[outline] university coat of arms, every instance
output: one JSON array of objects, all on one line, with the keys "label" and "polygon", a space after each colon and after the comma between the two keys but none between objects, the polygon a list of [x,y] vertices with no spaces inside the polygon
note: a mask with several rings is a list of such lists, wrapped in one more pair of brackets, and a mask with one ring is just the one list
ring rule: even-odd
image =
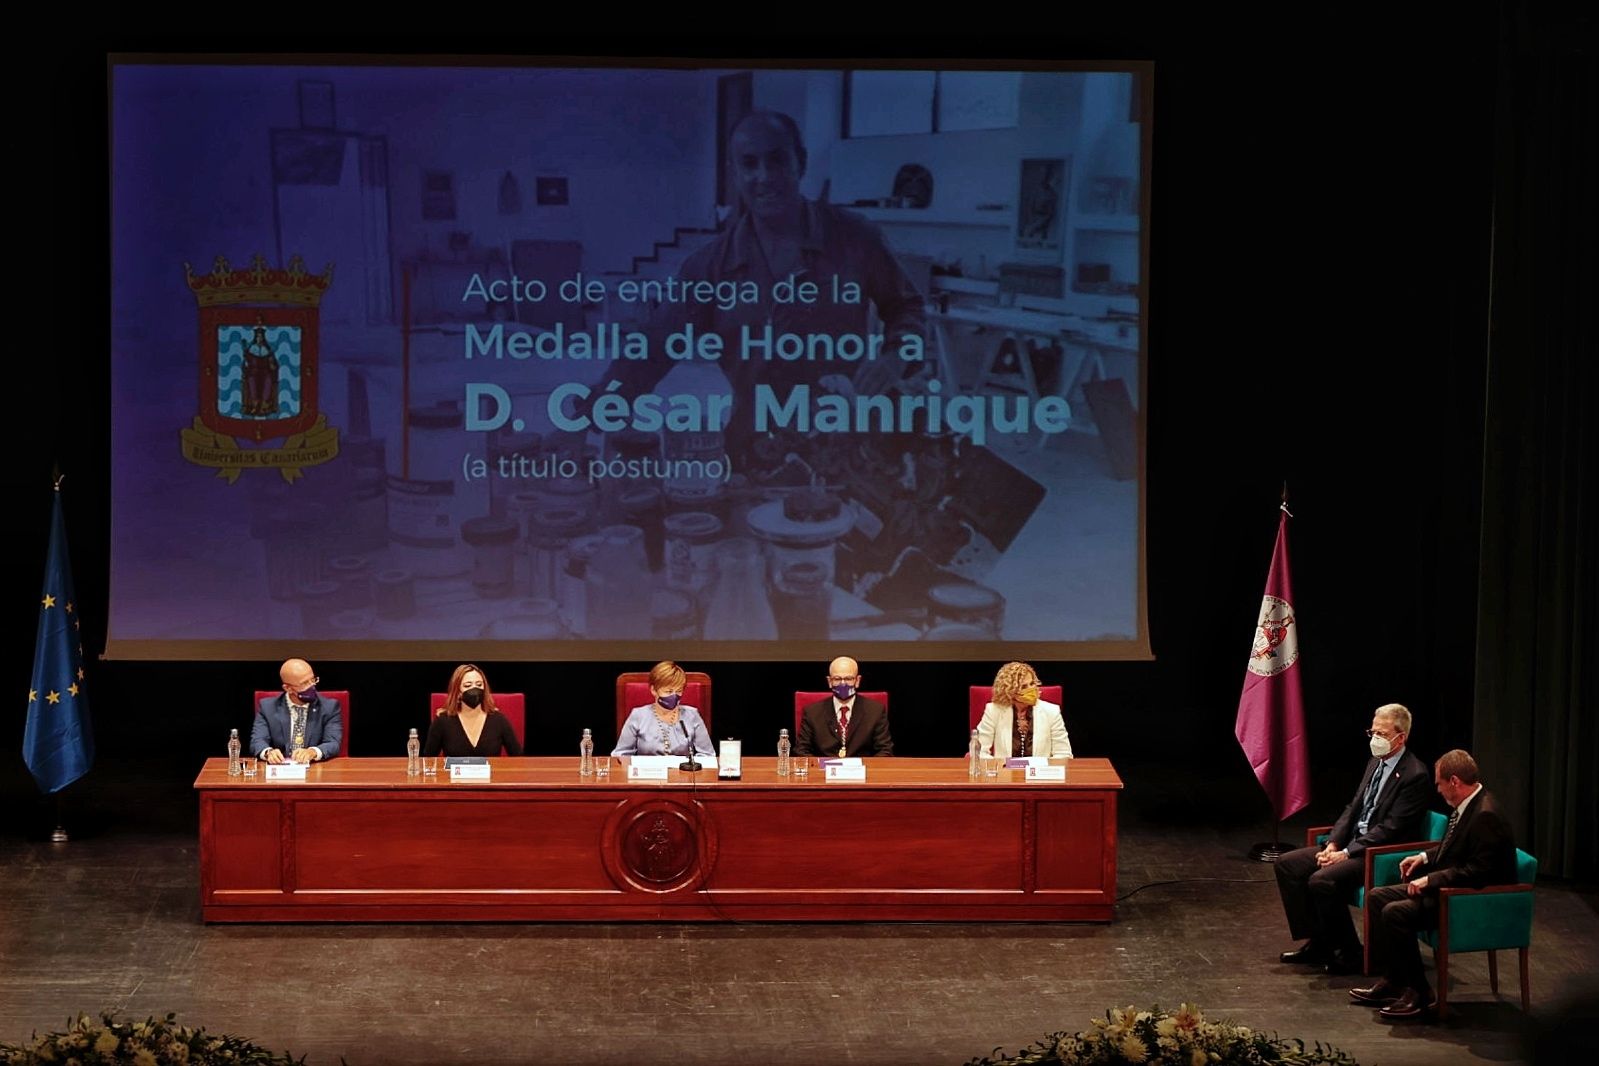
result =
[{"label": "university coat of arms", "polygon": [[[199,415],[181,433],[182,452],[188,461],[214,469],[232,484],[244,469],[275,469],[291,484],[305,468],[327,462],[338,454],[338,432],[318,409],[318,322],[320,303],[332,280],[332,264],[321,274],[307,274],[300,256],[293,257],[286,269],[271,268],[258,253],[249,268],[235,270],[219,255],[210,274],[197,274],[185,263],[186,281],[197,302],[199,319]],[[267,447],[267,442],[280,440],[279,447]]]}]

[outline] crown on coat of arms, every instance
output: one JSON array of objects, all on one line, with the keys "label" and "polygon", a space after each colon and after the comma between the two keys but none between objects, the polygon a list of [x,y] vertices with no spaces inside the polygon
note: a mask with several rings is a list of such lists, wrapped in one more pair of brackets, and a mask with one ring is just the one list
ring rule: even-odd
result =
[{"label": "crown on coat of arms", "polygon": [[322,274],[309,274],[300,255],[293,256],[285,270],[271,267],[260,253],[254,256],[250,269],[232,269],[225,257],[218,255],[209,274],[195,274],[189,264],[185,263],[187,282],[200,307],[253,303],[290,304],[318,308],[321,298],[331,285],[333,266],[331,262]]}]

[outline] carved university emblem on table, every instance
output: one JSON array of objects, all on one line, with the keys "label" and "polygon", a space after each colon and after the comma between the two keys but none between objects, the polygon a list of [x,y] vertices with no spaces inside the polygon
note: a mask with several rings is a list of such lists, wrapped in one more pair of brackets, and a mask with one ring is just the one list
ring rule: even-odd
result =
[{"label": "carved university emblem on table", "polygon": [[664,811],[654,811],[637,820],[630,826],[623,843],[624,858],[631,873],[640,880],[659,885],[670,884],[683,878],[692,868],[696,853],[696,842],[690,825],[683,818]]},{"label": "carved university emblem on table", "polygon": [[669,801],[651,801],[626,811],[618,824],[615,839],[615,874],[638,889],[667,892],[678,890],[700,875],[702,841],[695,817],[685,808]]}]

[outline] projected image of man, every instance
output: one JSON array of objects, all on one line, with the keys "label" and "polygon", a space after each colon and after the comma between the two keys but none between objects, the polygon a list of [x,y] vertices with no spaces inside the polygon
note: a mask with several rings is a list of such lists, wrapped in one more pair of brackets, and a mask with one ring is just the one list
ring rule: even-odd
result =
[{"label": "projected image of man", "polygon": [[[690,287],[709,282],[712,291],[740,293],[739,298],[661,304],[657,328],[718,334],[723,346],[717,364],[728,379],[735,409],[724,429],[736,468],[759,482],[786,458],[784,451],[752,456],[750,446],[757,435],[757,395],[768,397],[767,414],[803,386],[811,397],[823,394],[878,395],[917,375],[924,362],[900,357],[906,347],[922,353],[926,340],[925,298],[904,270],[878,228],[858,214],[805,198],[800,188],[809,157],[796,121],[784,112],[757,110],[740,121],[729,138],[727,155],[738,203],[724,231],[688,257],[676,276]],[[618,362],[610,372],[628,396],[650,391],[673,364],[668,359]],[[872,310],[882,323],[879,331],[870,330]],[[596,397],[604,392],[609,379],[593,389]]]}]

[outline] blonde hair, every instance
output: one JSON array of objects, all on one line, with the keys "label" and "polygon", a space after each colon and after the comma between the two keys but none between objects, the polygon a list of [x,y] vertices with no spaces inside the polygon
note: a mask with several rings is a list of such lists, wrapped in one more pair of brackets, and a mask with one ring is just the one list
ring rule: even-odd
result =
[{"label": "blonde hair", "polygon": [[673,661],[663,661],[656,664],[649,673],[649,684],[657,692],[681,691],[686,685],[686,672]]},{"label": "blonde hair", "polygon": [[484,699],[481,706],[485,713],[497,710],[485,673],[474,664],[461,664],[453,672],[447,691],[445,705],[438,713],[458,716],[461,708],[462,681],[468,672],[477,672],[483,680]]},{"label": "blonde hair", "polygon": [[1011,706],[1016,696],[1035,681],[1037,677],[1036,672],[1031,666],[1023,662],[1014,661],[1005,664],[998,671],[994,679],[991,700],[997,706]]}]

